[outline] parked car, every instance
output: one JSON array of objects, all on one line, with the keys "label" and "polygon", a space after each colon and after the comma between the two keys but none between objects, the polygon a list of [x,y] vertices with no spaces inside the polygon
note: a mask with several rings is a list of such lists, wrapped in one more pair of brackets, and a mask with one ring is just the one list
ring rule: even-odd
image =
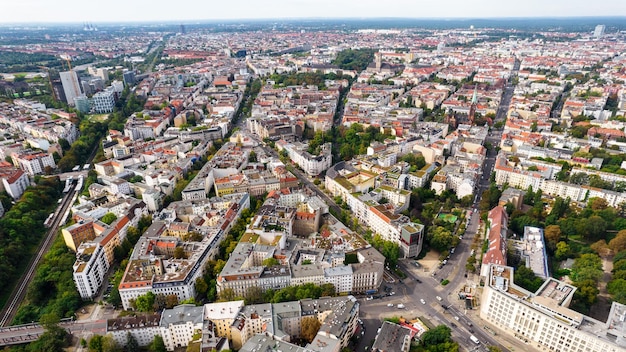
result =
[{"label": "parked car", "polygon": [[424,299],[420,299],[420,301],[422,304],[426,304],[425,300]]},{"label": "parked car", "polygon": [[395,304],[390,303],[386,305],[389,307],[393,307],[394,305]]}]

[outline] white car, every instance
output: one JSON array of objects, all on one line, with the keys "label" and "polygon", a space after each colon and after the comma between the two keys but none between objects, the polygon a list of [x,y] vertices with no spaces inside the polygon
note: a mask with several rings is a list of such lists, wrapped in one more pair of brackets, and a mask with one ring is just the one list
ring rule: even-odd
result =
[{"label": "white car", "polygon": [[368,301],[373,300],[373,297],[371,296],[369,296],[365,299]]},{"label": "white car", "polygon": [[386,305],[389,307],[393,307],[394,305],[395,304],[390,303]]},{"label": "white car", "polygon": [[426,304],[425,300],[424,299],[420,299],[420,301],[422,304]]},{"label": "white car", "polygon": [[436,296],[436,298],[438,301],[442,301],[442,298],[440,296]]}]

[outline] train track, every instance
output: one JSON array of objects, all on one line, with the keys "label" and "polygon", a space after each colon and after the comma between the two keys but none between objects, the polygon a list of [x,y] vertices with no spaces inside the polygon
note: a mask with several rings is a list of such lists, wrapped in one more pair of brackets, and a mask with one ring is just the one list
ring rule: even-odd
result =
[{"label": "train track", "polygon": [[26,295],[28,286],[34,277],[36,268],[43,257],[50,248],[58,231],[65,213],[71,205],[71,201],[76,193],[76,185],[73,185],[70,191],[66,193],[60,206],[55,212],[51,226],[42,242],[40,243],[40,247],[36,254],[31,260],[27,270],[22,276],[13,290],[6,305],[1,312],[0,326],[4,327],[12,322],[18,309]]}]

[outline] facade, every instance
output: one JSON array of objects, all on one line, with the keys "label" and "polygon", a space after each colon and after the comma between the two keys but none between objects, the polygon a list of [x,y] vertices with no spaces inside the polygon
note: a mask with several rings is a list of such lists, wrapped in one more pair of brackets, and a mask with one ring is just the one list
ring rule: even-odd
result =
[{"label": "facade", "polygon": [[0,176],[2,180],[2,184],[6,192],[15,200],[19,199],[26,189],[30,184],[30,180],[27,174],[22,171],[17,169],[10,168],[5,171],[0,169]]},{"label": "facade", "polygon": [[157,313],[153,314],[130,316],[107,320],[106,333],[112,335],[114,340],[121,346],[125,346],[127,342],[127,335],[129,334],[133,336],[140,346],[148,346],[153,340],[156,335],[160,335],[160,328],[161,314]]},{"label": "facade", "polygon": [[78,247],[84,242],[92,240],[97,236],[95,231],[96,227],[92,221],[85,222],[81,221],[68,227],[62,229],[62,233],[65,243],[67,247],[76,252]]},{"label": "facade", "polygon": [[51,154],[43,153],[34,153],[30,154],[25,154],[17,156],[15,159],[18,163],[21,169],[27,173],[32,176],[44,173],[46,167],[57,168],[53,157]]},{"label": "facade", "polygon": [[76,255],[77,259],[73,266],[73,275],[76,286],[82,299],[91,299],[96,296],[104,280],[109,267],[109,263],[106,258],[103,247],[98,243],[92,243],[88,242],[81,245],[78,249]]},{"label": "facade", "polygon": [[75,98],[76,98],[82,95],[80,84],[77,74],[72,70],[64,72],[59,72],[61,81],[67,102],[69,105],[74,106],[75,102]]},{"label": "facade", "polygon": [[163,310],[160,322],[160,331],[165,345],[168,351],[172,351],[176,348],[187,346],[189,342],[193,340],[194,335],[202,332],[203,324],[203,317],[204,307],[199,307],[189,304],[183,304],[170,309]]},{"label": "facade", "polygon": [[580,351],[597,352],[617,352],[626,350],[626,324],[623,319],[626,314],[626,305],[613,302],[607,321],[602,322],[581,314],[568,308],[574,294],[576,287],[549,277],[535,294],[516,285],[513,281],[513,267],[490,265],[486,282],[481,300],[480,316],[501,330],[542,351],[576,352]]},{"label": "facade", "polygon": [[109,113],[113,112],[113,109],[115,105],[115,94],[112,88],[109,88],[105,90],[97,93],[93,95],[92,100],[93,109],[94,109],[96,113]]}]

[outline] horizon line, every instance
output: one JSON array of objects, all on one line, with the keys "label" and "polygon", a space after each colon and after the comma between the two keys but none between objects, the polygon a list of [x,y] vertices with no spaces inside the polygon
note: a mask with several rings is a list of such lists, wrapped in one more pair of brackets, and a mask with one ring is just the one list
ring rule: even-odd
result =
[{"label": "horizon line", "polygon": [[378,21],[382,20],[389,21],[416,20],[439,21],[460,21],[483,20],[536,20],[555,19],[559,20],[574,19],[619,19],[626,18],[626,15],[593,15],[587,16],[583,15],[571,16],[565,16],[551,15],[549,16],[505,16],[483,17],[361,17],[293,17],[261,18],[226,18],[219,19],[215,18],[197,19],[163,20],[154,19],[152,20],[126,20],[122,21],[108,20],[100,20],[92,21],[88,20],[76,21],[46,21],[0,22],[0,27],[4,26],[21,25],[83,25],[87,23],[92,24],[153,24],[157,23],[172,24],[185,24],[189,23],[194,24],[204,23],[244,22],[265,22],[274,21],[278,22],[295,21],[318,21],[322,20],[333,21],[339,21],[343,20],[352,21]]}]

